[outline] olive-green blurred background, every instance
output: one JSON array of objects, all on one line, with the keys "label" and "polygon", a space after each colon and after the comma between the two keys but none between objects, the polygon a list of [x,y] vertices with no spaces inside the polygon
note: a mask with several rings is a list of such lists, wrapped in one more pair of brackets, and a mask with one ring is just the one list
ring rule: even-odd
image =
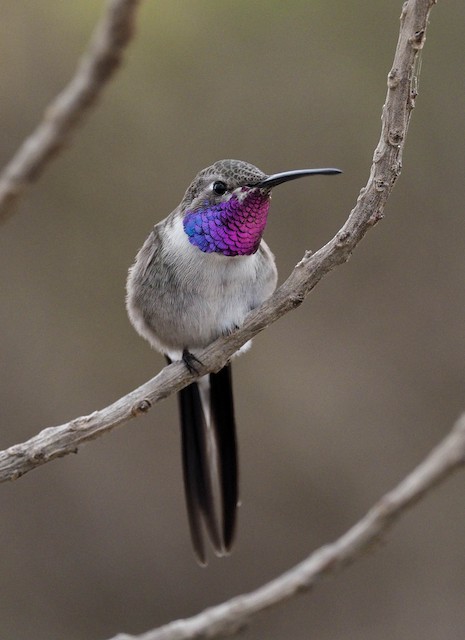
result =
[{"label": "olive-green blurred background", "polygon": [[[410,127],[402,175],[388,204],[385,220],[372,231],[346,265],[324,279],[303,306],[256,338],[253,350],[234,364],[240,449],[242,503],[237,544],[232,556],[199,569],[192,556],[184,509],[175,398],[170,398],[144,417],[0,489],[0,639],[5,640],[103,640],[121,631],[138,633],[255,588],[343,533],[386,491],[393,487],[444,436],[465,405],[464,43],[465,4],[452,0],[434,9],[424,51],[419,96]],[[171,212],[197,170],[223,157],[242,158],[269,172],[328,165],[342,167],[343,176],[306,179],[276,189],[267,234],[283,280],[306,249],[318,250],[342,225],[368,175],[397,36],[401,3],[388,0],[253,2],[164,1],[143,3],[137,22],[138,32],[123,66],[72,143],[21,201],[16,214],[0,231],[1,334],[0,399],[1,448],[25,440],[45,427],[100,409],[154,375],[164,363],[130,327],[123,304],[126,271],[152,224]],[[390,533],[387,544],[314,592],[259,617],[242,636],[245,640],[463,639],[465,626],[465,549],[464,476],[459,474],[429,496]],[[45,107],[70,78],[102,8],[102,2],[1,1],[1,160],[4,165],[40,118]]]}]

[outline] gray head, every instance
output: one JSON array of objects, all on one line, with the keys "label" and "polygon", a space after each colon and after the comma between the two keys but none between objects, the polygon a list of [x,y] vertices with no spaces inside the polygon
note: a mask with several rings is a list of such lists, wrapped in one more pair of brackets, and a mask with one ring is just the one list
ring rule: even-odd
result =
[{"label": "gray head", "polygon": [[[216,162],[198,173],[188,188],[181,203],[182,208],[193,203],[198,197],[213,196],[221,196],[227,191],[232,191],[237,188],[242,186],[256,184],[268,176],[254,165],[243,161],[230,159],[224,159]],[[223,183],[227,188],[223,192],[221,186],[217,184],[217,191],[213,188],[216,181]]]},{"label": "gray head", "polygon": [[[181,203],[181,208],[191,204],[199,197],[212,196],[213,200],[218,196],[223,196],[227,192],[231,193],[236,189],[242,187],[258,188],[269,191],[272,187],[304,176],[321,174],[332,175],[341,173],[340,169],[330,168],[322,168],[286,171],[281,173],[267,175],[255,166],[242,160],[225,159],[216,162],[198,173],[188,188]],[[224,185],[214,185],[218,182]]]},{"label": "gray head", "polygon": [[183,217],[183,227],[191,243],[202,251],[208,253],[220,253],[226,256],[251,255],[257,251],[265,228],[268,214],[271,189],[278,184],[304,176],[320,173],[332,174],[341,172],[336,169],[307,169],[267,175],[253,165],[239,160],[221,160],[201,171],[188,188],[180,205],[179,211]]}]

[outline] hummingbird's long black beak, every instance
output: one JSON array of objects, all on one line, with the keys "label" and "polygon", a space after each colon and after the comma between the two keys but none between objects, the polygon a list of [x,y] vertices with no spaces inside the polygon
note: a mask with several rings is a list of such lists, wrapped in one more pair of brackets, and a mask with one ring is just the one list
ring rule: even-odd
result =
[{"label": "hummingbird's long black beak", "polygon": [[321,174],[326,175],[334,175],[342,173],[342,171],[336,168],[318,168],[312,169],[294,170],[278,173],[268,176],[259,182],[250,186],[262,188],[271,188],[285,182],[297,179],[301,177],[312,175],[317,175]]}]

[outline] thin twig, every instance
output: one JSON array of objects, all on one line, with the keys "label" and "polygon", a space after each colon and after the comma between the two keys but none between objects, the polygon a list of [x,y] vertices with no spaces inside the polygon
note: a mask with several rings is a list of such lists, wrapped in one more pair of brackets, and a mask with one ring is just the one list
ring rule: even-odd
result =
[{"label": "thin twig", "polygon": [[465,464],[465,413],[458,421],[452,430],[421,464],[417,467],[391,491],[380,499],[362,519],[337,540],[318,549],[302,562],[275,579],[252,592],[241,595],[190,618],[176,621],[137,636],[120,634],[111,640],[189,640],[231,635],[243,628],[258,613],[284,602],[294,596],[311,589],[324,577],[338,572],[350,564],[382,538],[396,521],[409,509],[440,483]]},{"label": "thin twig", "polygon": [[32,134],[26,139],[0,176],[0,222],[5,220],[11,212],[13,205],[30,184],[38,178],[48,163],[63,147],[76,127],[83,119],[90,106],[94,104],[108,81],[121,63],[124,50],[133,35],[135,12],[141,0],[108,0],[106,10],[93,35],[88,50],[81,60],[74,76],[65,88],[46,109],[43,119]]},{"label": "thin twig", "polygon": [[[401,170],[402,156],[410,115],[416,98],[414,72],[416,59],[424,43],[429,13],[435,0],[407,0],[402,9],[400,33],[393,65],[388,77],[388,91],[382,114],[382,128],[380,140],[375,151],[369,179],[348,219],[336,236],[315,254],[306,254],[293,271],[290,276],[262,306],[248,315],[243,326],[231,335],[217,340],[198,355],[204,366],[199,368],[199,375],[219,370],[242,345],[277,319],[300,304],[326,273],[345,262],[369,229],[382,218],[387,199]],[[47,428],[26,442],[11,447],[0,453],[0,482],[17,478],[29,471],[57,457],[76,452],[79,445],[96,438],[136,416],[146,412],[156,403],[190,383],[195,377],[180,363],[174,363],[164,369],[154,378],[106,408],[60,426]]]}]

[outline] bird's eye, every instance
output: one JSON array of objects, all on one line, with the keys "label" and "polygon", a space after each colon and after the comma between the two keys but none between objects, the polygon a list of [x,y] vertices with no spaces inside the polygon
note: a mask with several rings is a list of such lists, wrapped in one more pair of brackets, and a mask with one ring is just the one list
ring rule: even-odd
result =
[{"label": "bird's eye", "polygon": [[212,188],[213,192],[217,195],[223,195],[227,190],[227,186],[224,182],[220,181],[215,181],[212,186]]}]

